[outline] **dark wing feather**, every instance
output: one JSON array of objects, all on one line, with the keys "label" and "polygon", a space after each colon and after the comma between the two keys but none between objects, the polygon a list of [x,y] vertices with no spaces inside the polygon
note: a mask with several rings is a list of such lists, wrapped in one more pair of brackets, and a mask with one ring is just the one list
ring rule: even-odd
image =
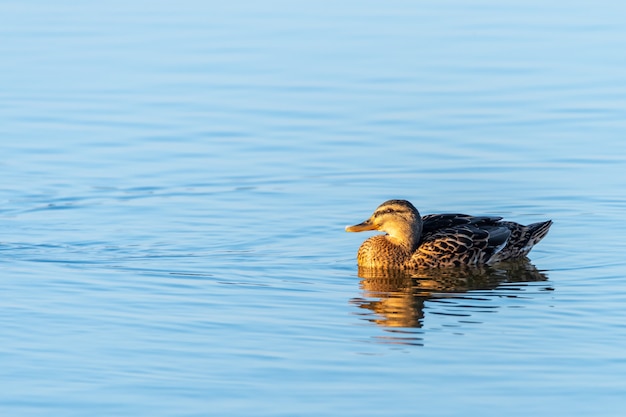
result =
[{"label": "dark wing feather", "polygon": [[423,236],[423,240],[411,260],[413,267],[440,267],[477,265],[485,263],[506,244],[510,234],[509,228],[497,225],[498,217],[480,217],[455,215],[454,219],[444,217],[436,220],[441,224],[447,221],[468,221],[464,224],[459,224],[452,227],[439,228]]},{"label": "dark wing feather", "polygon": [[504,226],[482,226],[481,229],[489,233],[488,242],[488,249],[492,249],[494,250],[501,247],[506,244],[507,241],[511,235],[511,231],[508,227]]},{"label": "dark wing feather", "polygon": [[435,214],[427,215],[422,217],[423,222],[422,235],[425,239],[426,236],[436,232],[441,229],[454,227],[464,225],[484,226],[491,225],[495,225],[498,221],[502,220],[502,217],[490,216],[474,216],[456,213],[454,214]]}]

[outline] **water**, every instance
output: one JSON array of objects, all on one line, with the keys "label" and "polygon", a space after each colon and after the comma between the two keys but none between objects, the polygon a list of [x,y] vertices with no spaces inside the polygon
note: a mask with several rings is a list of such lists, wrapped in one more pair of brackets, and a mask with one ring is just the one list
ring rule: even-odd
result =
[{"label": "water", "polygon": [[[176,2],[4,2],[0,7],[0,153],[1,288],[0,315],[0,408],[2,415],[23,416],[378,415],[620,416],[626,403],[626,280],[625,241],[626,89],[626,8],[618,2],[478,2],[316,2],[305,4],[278,1],[225,4],[187,0]],[[424,214],[448,211],[498,215],[523,223],[554,219],[551,233],[531,253],[532,263],[519,270],[492,270],[478,277],[358,278],[355,254],[365,234],[345,234],[342,227],[363,220],[387,198],[409,198]]]}]

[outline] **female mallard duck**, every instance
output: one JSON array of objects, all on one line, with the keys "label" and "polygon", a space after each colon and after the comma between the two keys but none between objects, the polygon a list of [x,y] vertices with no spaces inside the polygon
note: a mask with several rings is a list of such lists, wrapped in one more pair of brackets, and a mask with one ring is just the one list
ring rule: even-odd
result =
[{"label": "female mallard duck", "polygon": [[369,219],[359,224],[346,227],[346,231],[353,232],[372,230],[379,230],[387,233],[369,238],[359,248],[357,260],[359,266],[369,268],[387,268],[410,269],[488,265],[498,262],[526,256],[535,244],[539,242],[547,233],[552,223],[550,220],[524,226],[518,223],[502,221],[502,217],[480,216],[473,216],[461,214],[434,214],[421,217],[417,209],[407,200],[389,200],[380,205]]}]

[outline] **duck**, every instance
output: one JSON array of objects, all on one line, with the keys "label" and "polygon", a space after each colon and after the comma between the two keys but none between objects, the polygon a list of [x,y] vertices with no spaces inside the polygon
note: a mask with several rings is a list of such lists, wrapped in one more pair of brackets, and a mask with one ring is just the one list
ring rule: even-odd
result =
[{"label": "duck", "polygon": [[406,200],[387,200],[379,206],[368,219],[358,224],[345,227],[346,232],[381,231],[386,234],[371,237],[364,241],[357,252],[357,263],[360,268],[416,270],[428,268],[466,267],[490,266],[497,263],[526,257],[532,248],[547,235],[553,220],[534,223],[526,226],[495,216],[475,216],[463,214],[430,214],[422,217],[412,203]]}]

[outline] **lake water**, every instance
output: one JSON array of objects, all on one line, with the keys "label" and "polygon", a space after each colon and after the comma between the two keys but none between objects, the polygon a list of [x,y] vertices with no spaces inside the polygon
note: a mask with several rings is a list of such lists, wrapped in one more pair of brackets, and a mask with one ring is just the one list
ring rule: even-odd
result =
[{"label": "lake water", "polygon": [[[232,2],[8,1],[0,4],[0,228],[0,414],[8,416],[472,416],[623,416],[626,399],[626,7],[623,2],[457,1]],[[354,256],[367,234],[345,234],[343,227],[366,219],[378,204],[389,198],[410,199],[424,214],[442,212],[499,215],[524,224],[551,218],[555,223],[547,237],[531,253],[532,264],[513,270],[491,270],[478,277],[440,276],[359,278]]]}]

